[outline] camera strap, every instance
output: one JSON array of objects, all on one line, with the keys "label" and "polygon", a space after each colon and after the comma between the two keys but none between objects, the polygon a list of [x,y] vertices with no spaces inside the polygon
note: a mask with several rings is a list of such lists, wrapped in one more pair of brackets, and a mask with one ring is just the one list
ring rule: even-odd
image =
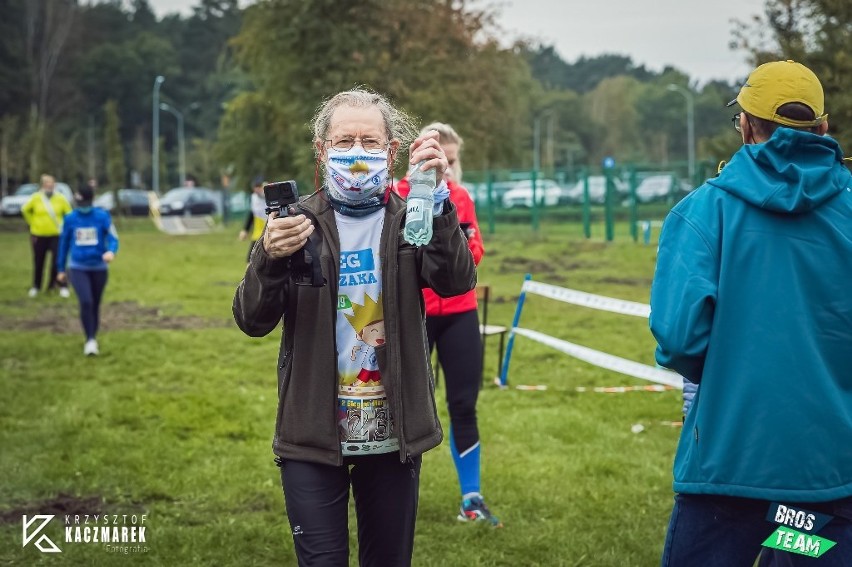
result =
[{"label": "camera strap", "polygon": [[309,237],[304,248],[311,257],[310,268],[311,266],[311,281],[310,285],[313,287],[323,287],[325,284],[325,280],[322,274],[319,249],[316,241],[312,240]]}]

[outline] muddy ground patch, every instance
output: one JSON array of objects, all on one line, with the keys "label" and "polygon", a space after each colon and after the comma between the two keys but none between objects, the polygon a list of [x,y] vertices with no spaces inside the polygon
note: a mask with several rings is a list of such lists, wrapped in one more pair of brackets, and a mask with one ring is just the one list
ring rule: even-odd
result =
[{"label": "muddy ground patch", "polygon": [[[100,322],[100,329],[107,331],[164,329],[173,330],[224,327],[230,322],[223,320],[211,319],[193,315],[175,315],[176,307],[145,306],[133,301],[125,301],[101,305]],[[34,313],[20,313],[16,314],[0,313],[0,330],[42,331],[57,333],[79,333],[81,328],[78,313],[78,308],[76,302],[69,301],[64,303],[45,305]],[[14,307],[30,306],[24,301],[14,303]]]}]

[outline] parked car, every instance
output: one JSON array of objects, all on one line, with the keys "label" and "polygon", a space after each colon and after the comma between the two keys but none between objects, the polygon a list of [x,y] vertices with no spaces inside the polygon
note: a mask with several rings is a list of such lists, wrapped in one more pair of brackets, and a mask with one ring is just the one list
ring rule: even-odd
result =
[{"label": "parked car", "polygon": [[[588,180],[589,186],[589,202],[595,204],[603,204],[605,200],[606,186],[606,176],[589,176]],[[574,185],[565,191],[565,197],[568,202],[580,204],[584,202],[584,194],[585,180],[581,179]],[[620,179],[614,177],[613,180],[616,194],[625,194],[630,191],[626,183]]]},{"label": "parked car", "polygon": [[646,203],[660,200],[664,200],[669,196],[676,197],[679,192],[688,193],[692,188],[690,184],[679,180],[672,174],[661,173],[659,174],[654,174],[644,178],[636,188],[636,194],[637,202],[642,203]]},{"label": "parked car", "polygon": [[[474,202],[478,206],[486,206],[488,203],[489,188],[487,183],[483,182],[463,182],[462,185],[468,192]],[[502,196],[515,186],[516,182],[499,181],[491,182],[491,197],[498,206],[502,201]]]},{"label": "parked car", "polygon": [[[3,216],[22,216],[21,209],[35,192],[39,189],[39,185],[34,183],[22,184],[12,195],[3,197],[0,201],[0,214]],[[55,182],[55,190],[62,194],[69,202],[73,206],[74,202],[73,193],[68,185],[64,183]]]},{"label": "parked car", "polygon": [[212,215],[221,213],[221,193],[205,187],[182,187],[171,189],[159,200],[159,213],[164,216],[175,215]]},{"label": "parked car", "polygon": [[[533,204],[533,185],[532,180],[523,180],[514,184],[511,189],[503,194],[502,200],[504,208],[523,207],[531,208]],[[552,206],[559,204],[564,199],[564,191],[555,181],[548,179],[537,180],[535,186],[536,200],[539,205]]]},{"label": "parked car", "polygon": [[93,203],[96,206],[103,208],[112,213],[116,213],[128,216],[147,216],[149,213],[149,200],[147,191],[140,189],[125,188],[118,190],[119,204],[118,211],[116,211],[114,193],[111,191],[105,192],[96,197]]}]

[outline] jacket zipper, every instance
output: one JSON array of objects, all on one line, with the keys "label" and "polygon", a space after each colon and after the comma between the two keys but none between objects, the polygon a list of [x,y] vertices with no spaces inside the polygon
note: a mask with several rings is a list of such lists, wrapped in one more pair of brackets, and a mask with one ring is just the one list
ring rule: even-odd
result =
[{"label": "jacket zipper", "polygon": [[[321,223],[319,214],[309,211],[312,221],[318,224],[322,224],[323,238],[327,244],[330,252],[329,261],[331,265],[327,265],[327,272],[333,280],[327,283],[331,309],[330,313],[332,336],[330,355],[334,361],[335,369],[337,365],[336,309],[339,292],[339,265],[340,249],[339,240],[334,239],[332,235],[336,234],[336,223],[332,222]],[[339,380],[336,372],[335,378],[332,382],[332,418],[336,430],[336,425],[339,389]],[[342,447],[339,440],[336,444],[337,450],[337,464],[342,466],[343,460]],[[322,262],[322,248],[320,248],[320,257],[318,261]],[[335,219],[332,211],[331,218]]]},{"label": "jacket zipper", "polygon": [[[397,301],[399,293],[398,285],[399,281],[399,242],[405,210],[403,209],[391,217],[392,223],[388,233],[387,249],[388,253],[388,263],[393,263],[392,278],[385,281],[392,282],[395,294],[386,296]],[[396,391],[392,404],[394,413],[393,417],[396,427],[400,448],[400,462],[404,463],[411,458],[405,440],[403,423],[404,419],[401,400],[402,396],[401,390],[402,386],[401,369],[398,359],[398,352],[394,359],[394,369],[397,378]],[[399,341],[400,329],[396,328],[395,333]],[[391,253],[394,259],[390,261]]]}]

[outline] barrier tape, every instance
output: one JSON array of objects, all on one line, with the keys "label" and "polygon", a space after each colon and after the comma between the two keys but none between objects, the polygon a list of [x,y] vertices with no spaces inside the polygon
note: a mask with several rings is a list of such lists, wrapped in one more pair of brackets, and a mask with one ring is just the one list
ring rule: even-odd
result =
[{"label": "barrier tape", "polygon": [[616,299],[560,287],[531,280],[526,280],[521,290],[568,303],[611,312],[646,318],[650,317],[650,305],[631,301]]},{"label": "barrier tape", "polygon": [[576,387],[575,391],[580,392],[613,393],[621,393],[637,391],[661,392],[674,390],[674,387],[660,384],[653,384],[655,385],[635,386],[596,387],[591,388],[583,387]]},{"label": "barrier tape", "polygon": [[516,327],[513,332],[551,347],[564,353],[594,365],[630,376],[669,386],[676,389],[683,389],[683,379],[679,374],[666,370],[639,363],[552,337],[542,333],[528,329]]}]

